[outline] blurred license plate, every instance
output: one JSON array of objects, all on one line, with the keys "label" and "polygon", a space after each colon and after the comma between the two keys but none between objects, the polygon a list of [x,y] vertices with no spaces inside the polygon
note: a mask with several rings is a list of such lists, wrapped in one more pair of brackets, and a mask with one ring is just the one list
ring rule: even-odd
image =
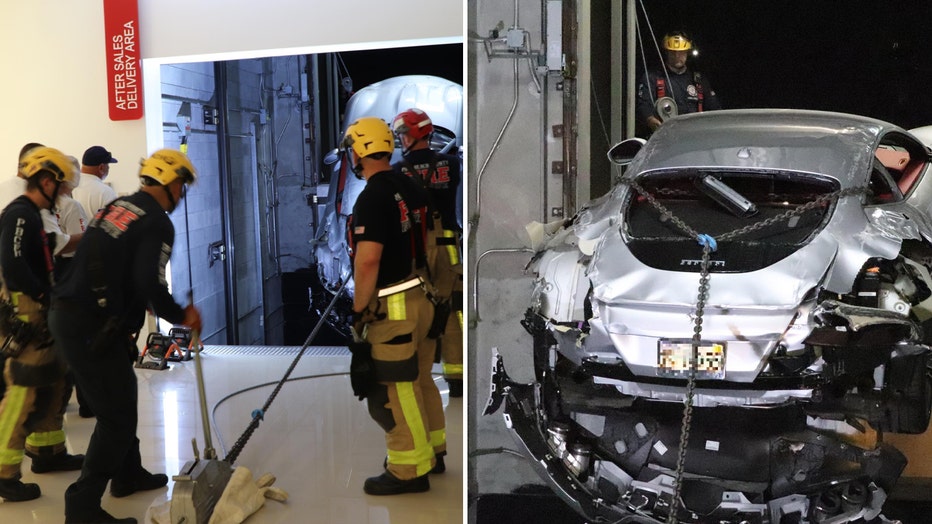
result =
[{"label": "blurred license plate", "polygon": [[[689,376],[690,364],[693,342],[689,340],[676,340],[660,339],[658,347],[658,377],[685,378]],[[725,375],[725,364],[726,344],[721,342],[700,341],[698,349],[696,379],[723,379]]]}]

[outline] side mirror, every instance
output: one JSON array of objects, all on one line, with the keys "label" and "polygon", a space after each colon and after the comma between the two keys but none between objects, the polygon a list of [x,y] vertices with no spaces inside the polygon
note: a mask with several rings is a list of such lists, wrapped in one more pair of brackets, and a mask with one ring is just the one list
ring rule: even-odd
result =
[{"label": "side mirror", "polygon": [[641,138],[630,138],[623,141],[610,148],[607,154],[608,160],[612,163],[618,165],[625,166],[631,163],[636,154],[641,150],[646,142],[646,140]]},{"label": "side mirror", "polygon": [[339,149],[333,149],[325,155],[323,161],[324,165],[329,167],[332,166],[338,162],[340,158],[340,153]]}]

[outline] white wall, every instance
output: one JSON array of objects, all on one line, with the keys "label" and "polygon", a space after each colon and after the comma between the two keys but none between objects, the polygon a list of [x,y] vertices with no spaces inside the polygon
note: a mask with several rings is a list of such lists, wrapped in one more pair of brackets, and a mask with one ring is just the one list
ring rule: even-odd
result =
[{"label": "white wall", "polygon": [[[121,193],[132,192],[137,186],[136,165],[161,138],[161,115],[149,113],[139,121],[112,122],[108,115],[102,0],[30,0],[26,2],[3,2],[0,8],[0,71],[4,71],[0,89],[0,195],[3,205],[16,193],[14,168],[20,147],[30,141],[40,142],[79,157],[89,145],[100,144],[108,148],[120,162],[112,167],[109,182]],[[424,43],[450,43],[463,41],[463,0],[396,0],[392,2],[369,0],[343,0],[339,2],[296,2],[292,0],[223,0],[139,0],[140,45],[145,75],[161,63],[204,61],[413,45],[416,38]],[[145,79],[146,111],[160,104],[152,102],[151,79]],[[149,128],[158,130],[147,139],[147,119]]]}]

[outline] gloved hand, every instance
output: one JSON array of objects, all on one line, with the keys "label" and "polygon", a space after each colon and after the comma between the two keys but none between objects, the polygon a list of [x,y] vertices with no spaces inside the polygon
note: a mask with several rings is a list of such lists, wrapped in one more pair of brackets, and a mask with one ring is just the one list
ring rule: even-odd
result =
[{"label": "gloved hand", "polygon": [[182,324],[189,327],[194,331],[201,332],[202,325],[199,310],[189,303],[184,309],[185,317]]},{"label": "gloved hand", "polygon": [[239,524],[263,506],[266,498],[283,502],[287,501],[288,493],[278,487],[271,487],[275,480],[274,476],[269,473],[264,474],[255,482],[249,469],[240,466],[235,468],[229,481],[214,509],[208,524]]},{"label": "gloved hand", "polygon": [[368,307],[361,312],[353,311],[352,318],[352,322],[353,332],[361,338],[363,338],[363,330],[367,324],[386,318],[386,314],[373,311]]}]

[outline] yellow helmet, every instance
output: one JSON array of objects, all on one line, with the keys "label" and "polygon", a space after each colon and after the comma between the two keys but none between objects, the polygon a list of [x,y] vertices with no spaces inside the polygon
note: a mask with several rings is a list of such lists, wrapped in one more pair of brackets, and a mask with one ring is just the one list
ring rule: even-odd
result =
[{"label": "yellow helmet", "polygon": [[44,171],[51,173],[56,181],[71,183],[77,178],[77,172],[68,156],[53,148],[41,146],[29,150],[24,154],[19,163],[18,176],[27,180],[37,174]]},{"label": "yellow helmet", "polygon": [[664,38],[663,45],[666,50],[677,51],[687,51],[693,48],[692,41],[685,33],[679,32],[673,32],[667,34]]},{"label": "yellow helmet", "polygon": [[192,185],[196,180],[196,170],[187,156],[179,151],[171,149],[161,149],[152,154],[149,158],[142,160],[139,177],[149,177],[164,186],[179,178],[183,179],[185,184]]},{"label": "yellow helmet", "polygon": [[354,121],[347,129],[342,144],[344,149],[351,148],[361,158],[378,153],[391,153],[395,150],[394,136],[388,124],[384,121],[375,117],[364,117]]}]

